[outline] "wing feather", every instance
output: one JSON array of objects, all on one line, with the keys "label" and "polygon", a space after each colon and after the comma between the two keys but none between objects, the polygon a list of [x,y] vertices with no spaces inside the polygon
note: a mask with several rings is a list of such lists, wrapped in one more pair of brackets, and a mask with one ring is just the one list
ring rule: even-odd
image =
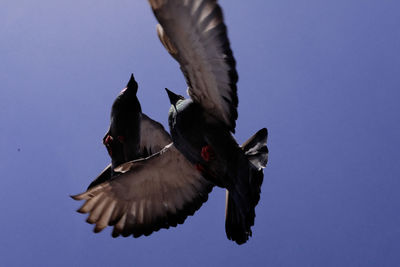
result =
[{"label": "wing feather", "polygon": [[178,62],[188,85],[188,95],[205,109],[211,117],[223,123],[234,133],[235,123],[238,115],[237,110],[238,101],[236,84],[238,80],[236,65],[227,35],[227,30],[224,23],[222,11],[216,0],[148,0],[158,21],[157,32],[162,43],[167,50]]},{"label": "wing feather", "polygon": [[100,233],[107,225],[114,226],[112,235],[115,237],[120,235],[125,236],[133,235],[135,237],[143,235],[148,235],[157,230],[183,223],[187,216],[192,215],[208,199],[208,194],[212,189],[213,185],[204,178],[194,167],[171,143],[158,153],[148,158],[130,162],[128,171],[90,189],[86,192],[72,197],[77,200],[86,200],[78,212],[89,213],[87,223],[96,224],[94,231]]}]

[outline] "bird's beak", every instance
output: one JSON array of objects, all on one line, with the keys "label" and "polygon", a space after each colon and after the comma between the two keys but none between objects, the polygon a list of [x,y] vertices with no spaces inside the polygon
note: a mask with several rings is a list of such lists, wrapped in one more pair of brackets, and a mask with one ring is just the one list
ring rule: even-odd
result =
[{"label": "bird's beak", "polygon": [[138,85],[133,75],[132,73],[129,81],[126,87],[128,88],[126,89],[129,89],[133,91],[135,91],[135,93],[137,93],[138,87]]},{"label": "bird's beak", "polygon": [[181,98],[180,97],[171,91],[166,88],[165,89],[168,95],[170,102],[175,108],[176,110],[176,105],[177,101]]}]

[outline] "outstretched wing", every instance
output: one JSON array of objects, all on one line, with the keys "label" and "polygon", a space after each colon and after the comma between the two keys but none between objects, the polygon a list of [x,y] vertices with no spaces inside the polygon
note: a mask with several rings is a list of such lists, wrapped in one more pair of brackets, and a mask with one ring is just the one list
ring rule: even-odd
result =
[{"label": "outstretched wing", "polygon": [[235,60],[232,53],[227,35],[227,30],[223,20],[223,14],[216,0],[149,0],[154,13],[160,24],[157,28],[158,35],[161,41],[170,54],[177,60],[188,84],[188,95],[196,102],[203,106],[210,115],[225,124],[234,133],[235,123],[238,115],[237,110],[238,101],[236,84],[238,79]]},{"label": "outstretched wing", "polygon": [[90,214],[86,222],[96,225],[93,231],[98,232],[104,229],[107,225],[114,226],[113,237],[121,235],[126,236],[132,235],[136,237],[149,234],[162,228],[167,228],[183,223],[187,216],[193,215],[208,198],[208,194],[212,189],[213,185],[205,179],[195,168],[171,143],[158,153],[146,159],[130,162],[130,170],[106,182],[96,186],[81,194],[72,197],[76,200],[86,200],[78,212]]},{"label": "outstretched wing", "polygon": [[[142,112],[141,121],[141,128],[140,135],[141,135],[139,148],[140,152],[138,153],[140,158],[145,158],[153,154],[158,152],[166,146],[172,142],[170,135],[165,130],[163,126],[159,123],[153,120],[143,113]],[[111,164],[109,164],[88,187],[89,189],[110,179],[111,177]]]}]

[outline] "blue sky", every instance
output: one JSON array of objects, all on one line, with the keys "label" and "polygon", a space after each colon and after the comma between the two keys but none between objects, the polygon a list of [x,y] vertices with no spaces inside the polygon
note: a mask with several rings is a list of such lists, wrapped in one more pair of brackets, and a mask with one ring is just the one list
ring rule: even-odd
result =
[{"label": "blue sky", "polygon": [[86,216],[74,212],[81,204],[70,199],[68,195],[81,192],[107,163],[109,159],[101,141],[109,122],[109,113],[113,99],[125,85],[133,71],[139,84],[139,96],[144,112],[167,126],[168,100],[163,87],[183,94],[186,86],[177,64],[164,50],[155,33],[156,22],[146,1],[117,0],[113,1],[54,1],[2,0],[0,4],[0,149],[0,207],[1,213],[0,234],[0,265],[11,266],[194,266],[400,266],[400,153],[400,63],[399,2],[394,0],[282,1],[221,1],[239,75],[239,117],[236,130],[238,142],[242,142],[263,126],[269,129],[270,162],[265,171],[261,200],[256,210],[257,216],[252,239],[241,247],[226,239],[224,229],[224,190],[214,189],[208,202],[182,225],[174,229],[162,230],[148,237],[111,239],[109,229],[97,235],[92,233],[92,226],[84,222]]}]

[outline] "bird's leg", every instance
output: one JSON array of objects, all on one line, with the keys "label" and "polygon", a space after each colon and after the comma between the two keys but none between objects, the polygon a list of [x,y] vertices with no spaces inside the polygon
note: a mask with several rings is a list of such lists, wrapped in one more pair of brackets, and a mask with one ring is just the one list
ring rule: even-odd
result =
[{"label": "bird's leg", "polygon": [[207,146],[202,147],[201,153],[201,157],[207,162],[208,162],[213,159],[215,158],[215,154],[214,151],[210,145],[205,145]]}]

